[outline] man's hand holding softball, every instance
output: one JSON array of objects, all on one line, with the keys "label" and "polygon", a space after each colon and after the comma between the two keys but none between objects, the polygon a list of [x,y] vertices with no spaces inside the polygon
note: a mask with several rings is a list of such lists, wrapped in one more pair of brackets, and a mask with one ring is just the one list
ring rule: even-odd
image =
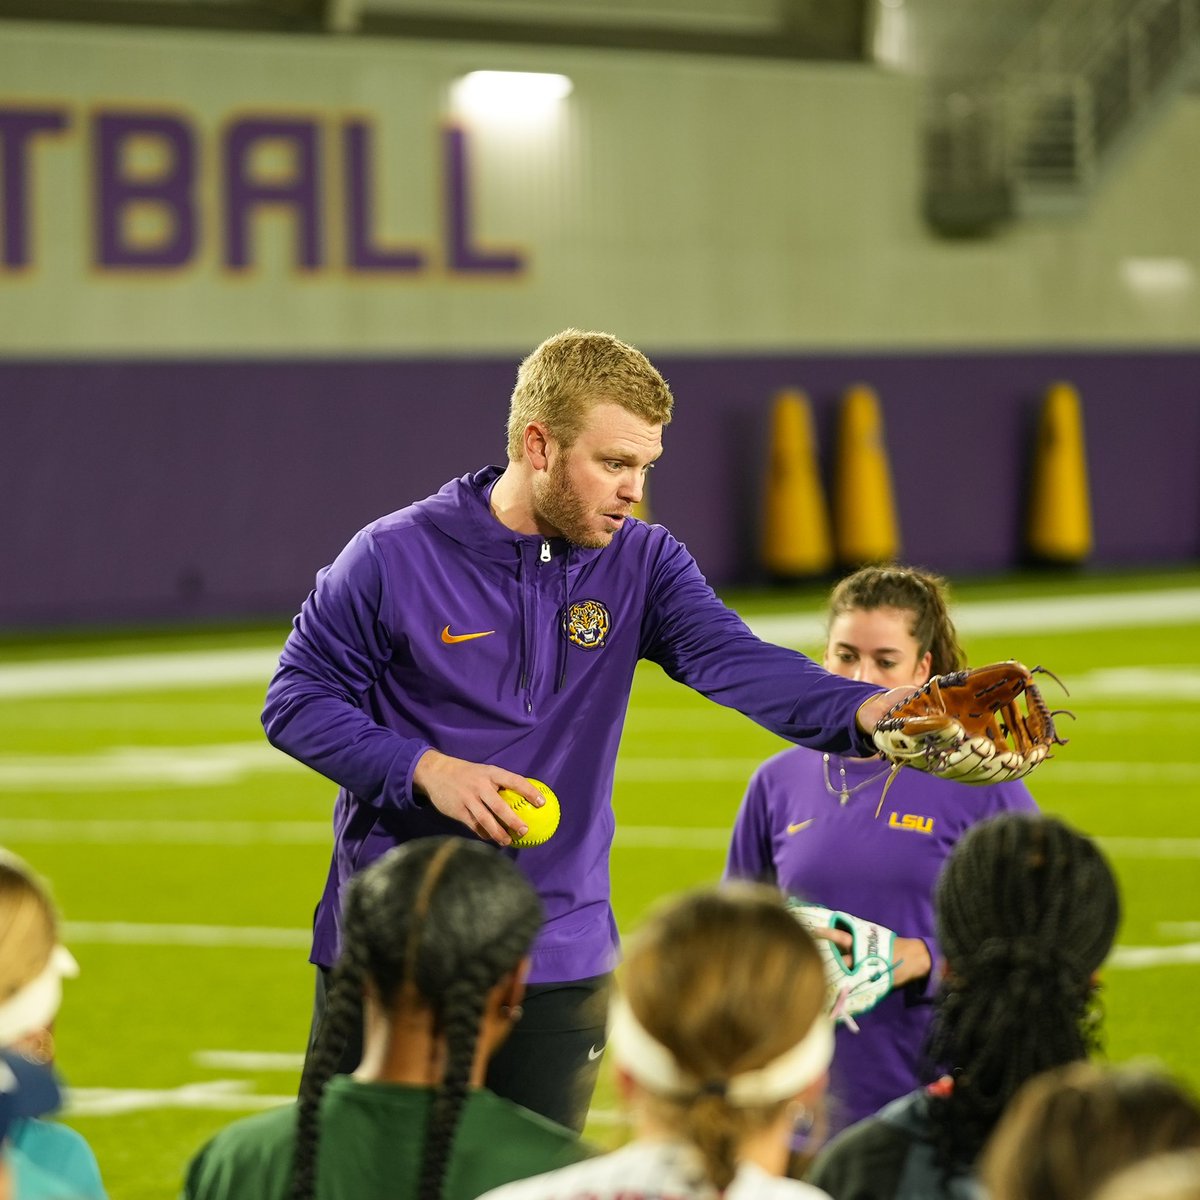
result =
[{"label": "man's hand holding softball", "polygon": [[526,824],[500,795],[500,789],[508,789],[521,795],[535,807],[541,807],[545,802],[543,795],[526,777],[491,764],[483,764],[452,757],[430,748],[418,761],[413,776],[414,789],[425,794],[433,806],[444,815],[463,824],[479,837],[502,846],[509,846],[515,838],[523,837],[527,831]]}]

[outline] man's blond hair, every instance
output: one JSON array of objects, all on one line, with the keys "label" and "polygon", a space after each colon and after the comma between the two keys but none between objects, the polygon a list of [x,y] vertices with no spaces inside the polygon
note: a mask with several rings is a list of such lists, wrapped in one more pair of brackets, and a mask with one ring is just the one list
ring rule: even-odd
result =
[{"label": "man's blond hair", "polygon": [[665,380],[644,354],[610,334],[567,329],[545,340],[521,363],[511,401],[508,420],[508,458],[518,462],[523,456],[524,431],[531,422],[542,422],[562,448],[569,448],[577,438],[591,408],[600,403],[614,403],[648,423],[666,425],[672,417],[673,397]]}]

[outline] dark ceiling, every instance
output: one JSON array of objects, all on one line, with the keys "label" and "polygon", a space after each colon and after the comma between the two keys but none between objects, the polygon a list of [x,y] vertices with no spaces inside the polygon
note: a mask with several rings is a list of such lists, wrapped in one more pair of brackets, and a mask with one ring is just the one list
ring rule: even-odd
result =
[{"label": "dark ceiling", "polygon": [[190,29],[473,41],[830,61],[865,60],[867,0],[725,0],[724,5],[678,0],[651,10],[570,0],[532,2],[461,0],[435,4],[404,0],[0,0],[0,19]]}]

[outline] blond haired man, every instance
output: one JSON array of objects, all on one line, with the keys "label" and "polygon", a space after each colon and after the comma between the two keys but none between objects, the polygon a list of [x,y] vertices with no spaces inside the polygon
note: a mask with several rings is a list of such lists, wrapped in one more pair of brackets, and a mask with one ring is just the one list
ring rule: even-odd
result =
[{"label": "blond haired man", "polygon": [[[641,352],[606,333],[567,330],[543,342],[521,363],[509,410],[507,463],[452,480],[440,492],[366,526],[319,578],[295,622],[268,693],[263,722],[272,743],[338,783],[333,861],[315,919],[312,960],[318,967],[317,1026],[326,976],[340,949],[339,900],[348,878],[396,844],[421,836],[456,833],[508,846],[525,826],[498,794],[508,787],[541,804],[527,775],[547,782],[562,802],[561,826],[549,844],[519,852],[517,861],[546,904],[547,922],[535,946],[524,1022],[489,1069],[489,1087],[565,1124],[581,1129],[604,1043],[608,980],[619,949],[609,890],[613,773],[633,676],[638,659],[655,660],[672,677],[797,743],[840,753],[872,753],[868,732],[888,705],[875,685],[838,678],[795,651],[762,642],[717,598],[684,546],[664,528],[632,517],[674,405],[668,383]],[[349,1047],[344,1066],[353,1069],[357,1047]]]}]

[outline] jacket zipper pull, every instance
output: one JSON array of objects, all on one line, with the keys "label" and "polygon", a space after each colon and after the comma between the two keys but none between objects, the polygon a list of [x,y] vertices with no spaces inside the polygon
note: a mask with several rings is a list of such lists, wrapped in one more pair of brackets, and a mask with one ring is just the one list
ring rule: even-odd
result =
[{"label": "jacket zipper pull", "polygon": [[551,548],[548,540],[543,539],[541,545],[539,555],[539,561],[544,564],[551,562]]}]

